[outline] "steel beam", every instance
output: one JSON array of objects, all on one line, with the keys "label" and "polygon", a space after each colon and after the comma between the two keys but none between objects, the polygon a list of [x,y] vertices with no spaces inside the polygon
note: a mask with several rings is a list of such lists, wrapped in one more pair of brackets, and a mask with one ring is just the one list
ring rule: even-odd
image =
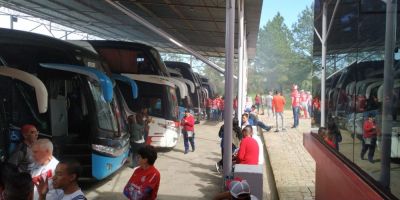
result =
[{"label": "steel beam", "polygon": [[223,146],[224,144],[223,165],[224,179],[230,179],[232,176],[232,127],[233,93],[233,78],[234,56],[234,45],[235,7],[235,0],[226,0],[226,30],[225,47],[226,51],[225,56],[225,65],[225,96],[224,127],[224,137]]},{"label": "steel beam", "polygon": [[327,31],[327,12],[328,2],[324,1],[323,4],[322,24],[322,50],[321,48],[322,53],[321,64],[322,64],[321,69],[321,99],[320,103],[321,107],[321,117],[320,126],[322,127],[326,127],[325,116],[326,115],[325,108],[326,110],[325,101],[325,97],[326,97],[325,93],[326,71],[326,59],[327,41],[327,37],[326,39]]},{"label": "steel beam", "polygon": [[239,122],[239,126],[241,123],[241,117],[243,110],[243,94],[244,84],[243,79],[244,73],[243,69],[244,59],[243,60],[244,54],[244,1],[242,0],[238,0],[238,6],[239,26],[238,49],[238,55],[239,59],[238,60],[239,68],[238,73],[239,71],[238,78],[238,92],[237,96],[238,106],[236,115],[237,115]]},{"label": "steel beam", "polygon": [[393,121],[392,117],[393,91],[393,78],[394,53],[396,45],[396,38],[397,16],[397,0],[390,0],[386,2],[386,20],[385,43],[384,72],[383,94],[382,117],[382,135],[381,168],[380,181],[382,185],[386,188],[390,188],[390,169],[391,161],[390,163],[391,151],[392,129],[392,125]]}]

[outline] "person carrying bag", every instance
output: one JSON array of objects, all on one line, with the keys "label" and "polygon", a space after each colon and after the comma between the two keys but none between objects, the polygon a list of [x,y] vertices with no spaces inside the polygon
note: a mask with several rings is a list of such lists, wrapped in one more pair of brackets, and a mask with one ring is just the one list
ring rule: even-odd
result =
[{"label": "person carrying bag", "polygon": [[192,152],[194,152],[195,148],[194,137],[194,118],[187,109],[186,111],[185,109],[185,115],[182,120],[181,123],[181,124],[183,127],[182,134],[183,132],[184,142],[185,152],[183,153],[187,154],[189,151],[189,141],[192,148]]}]

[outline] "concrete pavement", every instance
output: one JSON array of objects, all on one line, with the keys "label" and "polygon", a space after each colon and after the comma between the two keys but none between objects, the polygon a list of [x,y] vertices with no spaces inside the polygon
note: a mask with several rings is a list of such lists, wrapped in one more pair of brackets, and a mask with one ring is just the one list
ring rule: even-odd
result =
[{"label": "concrete pavement", "polygon": [[[195,152],[190,152],[184,155],[183,139],[181,138],[176,147],[170,151],[162,150],[158,152],[158,158],[155,165],[159,170],[161,175],[161,181],[158,193],[158,200],[210,199],[216,194],[221,191],[222,179],[220,174],[215,171],[215,164],[220,158],[220,149],[219,144],[218,131],[222,123],[210,122],[203,122],[195,127],[195,138],[196,148]],[[133,168],[125,167],[114,175],[100,182],[84,184],[82,188],[89,199],[98,200],[127,200],[122,194],[123,188],[133,173]]]},{"label": "concrete pavement", "polygon": [[[173,150],[169,151],[163,150],[159,151],[157,160],[155,165],[159,170],[161,174],[161,182],[157,198],[161,200],[210,199],[217,193],[221,191],[222,179],[220,174],[215,171],[215,164],[220,158],[220,151],[218,133],[219,128],[223,123],[209,122],[204,122],[195,126],[196,138],[196,151],[184,154],[183,140],[181,139]],[[264,132],[263,135],[272,167],[278,193],[280,199],[315,199],[315,163],[302,144],[302,132],[310,130],[310,120],[301,119],[299,128],[295,129],[290,129],[292,122],[292,117],[291,112],[285,111],[286,132],[275,133],[272,128],[271,132]],[[123,188],[133,172],[133,169],[125,167],[112,176],[100,182],[84,184],[82,188],[89,199],[98,200],[127,200],[122,194]],[[267,185],[267,173],[264,171],[264,192],[268,197],[270,192]],[[270,125],[273,124],[272,119],[268,119],[262,115],[259,117]]]},{"label": "concrete pavement", "polygon": [[[293,122],[292,112],[287,109],[284,113],[284,120],[286,131],[277,133],[273,132],[276,129],[274,128],[269,132],[264,132],[263,134],[265,143],[275,179],[279,199],[283,200],[300,199],[315,199],[315,162],[303,146],[303,142],[302,133],[310,131],[311,124],[309,119],[300,119],[299,127],[295,129],[291,129]],[[269,125],[273,125],[275,127],[275,119],[271,117],[269,118],[265,115],[260,115],[260,118]]]}]

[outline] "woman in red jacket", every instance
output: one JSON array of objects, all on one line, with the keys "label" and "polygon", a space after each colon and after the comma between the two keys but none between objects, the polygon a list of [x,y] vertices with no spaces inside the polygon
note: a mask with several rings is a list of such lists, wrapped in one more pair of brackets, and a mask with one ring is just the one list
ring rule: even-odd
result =
[{"label": "woman in red jacket", "polygon": [[368,114],[368,119],[364,122],[363,127],[363,137],[362,144],[361,159],[364,160],[364,156],[368,150],[368,158],[369,162],[374,163],[373,158],[375,150],[377,139],[377,128],[372,114]]},{"label": "woman in red jacket", "polygon": [[189,141],[192,148],[192,153],[195,149],[194,138],[194,118],[187,109],[186,111],[185,109],[185,115],[182,120],[181,123],[181,124],[183,127],[182,133],[183,133],[184,140],[185,154],[187,154],[189,150]]}]

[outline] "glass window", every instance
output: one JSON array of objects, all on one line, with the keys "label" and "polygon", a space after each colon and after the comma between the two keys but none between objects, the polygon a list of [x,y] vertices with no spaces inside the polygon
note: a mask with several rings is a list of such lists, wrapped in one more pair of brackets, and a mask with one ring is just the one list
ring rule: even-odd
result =
[{"label": "glass window", "polygon": [[[389,66],[392,72],[384,76],[384,69],[387,64],[385,57],[385,37],[386,4],[382,1],[362,0],[360,1],[349,1],[340,5],[328,41],[326,95],[326,121],[324,125],[319,124],[321,112],[313,102],[314,122],[320,126],[324,126],[331,130],[336,126],[338,131],[327,132],[335,143],[337,151],[355,164],[375,180],[377,185],[386,185],[385,181],[380,179],[386,167],[390,167],[390,192],[400,199],[400,94],[400,65],[397,49],[393,53],[395,54],[393,66]],[[313,93],[316,99],[320,99],[320,75],[313,80]],[[320,66],[321,46],[320,42],[314,42],[315,65]],[[383,158],[389,158],[389,166],[381,167]],[[320,74],[320,68],[314,69],[314,74]],[[317,27],[320,31],[320,23],[322,19],[318,19]],[[398,36],[396,43],[400,43]],[[319,8],[315,16],[318,16]],[[397,25],[397,33],[400,25]],[[383,120],[384,112],[386,120]]]},{"label": "glass window", "polygon": [[89,87],[92,93],[95,103],[97,111],[97,118],[99,125],[100,128],[102,129],[114,131],[118,131],[118,126],[117,121],[115,117],[116,116],[114,112],[111,104],[106,102],[103,96],[101,88],[97,82],[95,81],[89,80],[88,83],[89,83]]}]

